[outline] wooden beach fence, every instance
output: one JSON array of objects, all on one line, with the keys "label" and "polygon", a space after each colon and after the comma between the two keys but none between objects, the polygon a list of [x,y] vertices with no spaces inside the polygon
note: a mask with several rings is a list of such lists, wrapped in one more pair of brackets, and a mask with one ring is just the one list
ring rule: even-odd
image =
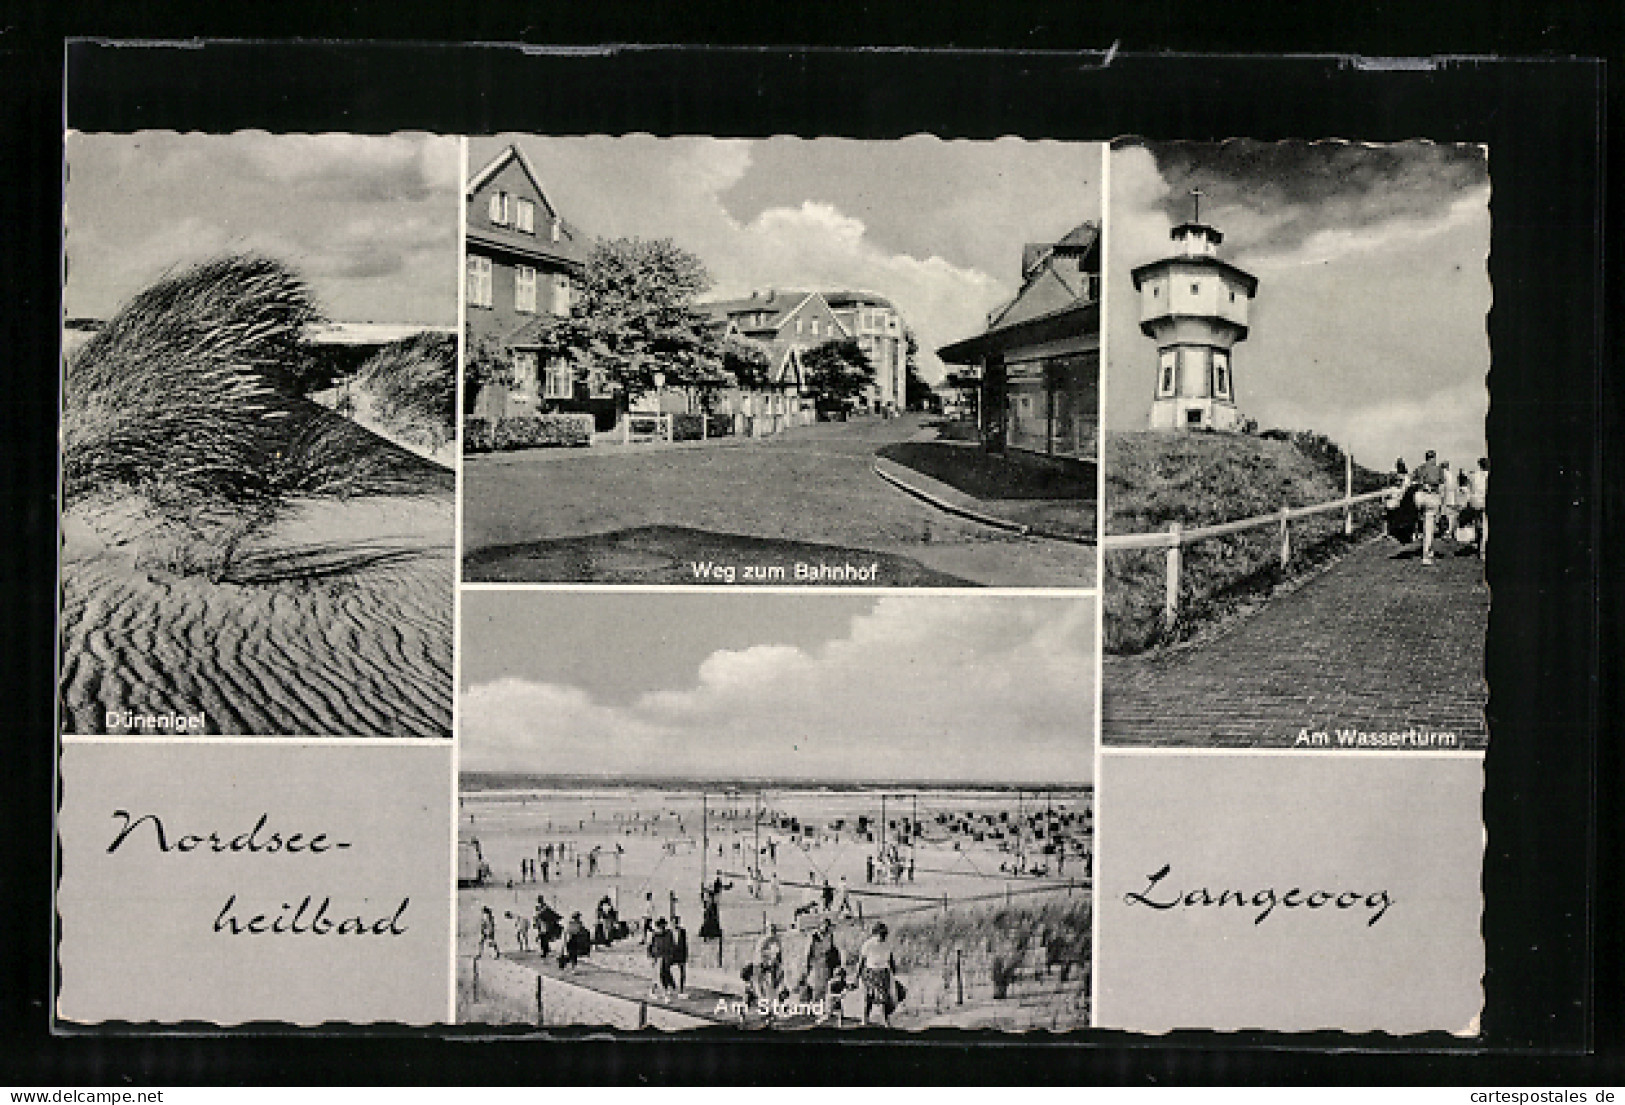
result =
[{"label": "wooden beach fence", "polygon": [[1356,495],[1352,494],[1352,463],[1345,456],[1345,495],[1339,499],[1303,507],[1292,507],[1284,503],[1278,512],[1214,525],[1186,529],[1177,521],[1170,523],[1168,531],[1126,535],[1107,535],[1102,540],[1104,552],[1162,548],[1166,550],[1166,587],[1164,611],[1165,624],[1172,627],[1177,619],[1179,610],[1183,547],[1196,542],[1272,525],[1279,528],[1279,563],[1284,570],[1289,566],[1292,554],[1291,522],[1338,510],[1343,510],[1343,528],[1345,536],[1353,533],[1353,511],[1356,506],[1381,499],[1388,491],[1383,489]]}]

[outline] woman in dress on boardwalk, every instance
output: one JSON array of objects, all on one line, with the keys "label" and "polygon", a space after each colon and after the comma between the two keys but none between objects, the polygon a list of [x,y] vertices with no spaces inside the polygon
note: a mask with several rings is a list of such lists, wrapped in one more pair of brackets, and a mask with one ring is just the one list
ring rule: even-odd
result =
[{"label": "woman in dress on boardwalk", "polygon": [[858,961],[859,973],[864,992],[863,1024],[868,1026],[871,1010],[878,1004],[882,1012],[884,1025],[890,1028],[890,1017],[897,1003],[895,956],[888,940],[888,927],[882,922],[876,922],[871,936],[861,947]]}]

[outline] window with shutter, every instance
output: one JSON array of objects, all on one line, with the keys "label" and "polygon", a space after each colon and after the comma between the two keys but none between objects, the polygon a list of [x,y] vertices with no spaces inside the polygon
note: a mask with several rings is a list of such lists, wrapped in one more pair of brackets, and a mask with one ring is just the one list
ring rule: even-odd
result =
[{"label": "window with shutter", "polygon": [[538,381],[538,355],[533,351],[515,351],[514,358],[515,393],[520,396],[534,399],[537,393]]},{"label": "window with shutter", "polygon": [[467,260],[467,279],[466,298],[469,306],[488,308],[492,306],[492,263],[490,258],[478,256],[470,256]]},{"label": "window with shutter", "polygon": [[530,266],[520,265],[516,267],[515,286],[515,309],[522,313],[535,313],[537,309],[537,271]]}]

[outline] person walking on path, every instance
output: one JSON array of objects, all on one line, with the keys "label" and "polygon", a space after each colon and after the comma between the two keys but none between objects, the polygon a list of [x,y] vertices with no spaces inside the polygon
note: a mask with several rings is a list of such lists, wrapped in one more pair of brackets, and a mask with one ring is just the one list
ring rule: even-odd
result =
[{"label": "person walking on path", "polygon": [[854,917],[854,909],[849,885],[846,875],[841,875],[839,881],[839,886],[835,896],[834,911],[838,917],[849,918]]},{"label": "person walking on path", "polygon": [[655,913],[652,891],[646,891],[641,921],[640,944],[647,944],[651,936],[654,927]]},{"label": "person walking on path", "polygon": [[1440,492],[1442,503],[1441,512],[1445,522],[1445,532],[1453,538],[1458,527],[1461,504],[1458,497],[1458,488],[1456,474],[1448,461],[1441,461],[1440,466],[1442,474]]},{"label": "person walking on path", "polygon": [[1423,464],[1416,469],[1414,480],[1416,487],[1415,501],[1422,516],[1423,533],[1421,563],[1428,566],[1434,564],[1434,546],[1439,516],[1444,501],[1440,492],[1444,477],[1443,469],[1436,461],[1436,452],[1428,450]]},{"label": "person walking on path", "polygon": [[688,934],[679,917],[674,914],[672,918],[672,963],[675,968],[678,997],[686,997],[686,980],[689,951]]},{"label": "person walking on path", "polygon": [[834,970],[841,966],[841,955],[836,943],[832,922],[825,916],[810,938],[805,966],[807,983],[811,1000],[821,1000],[826,996]]},{"label": "person walking on path", "polygon": [[486,947],[490,946],[494,958],[501,958],[500,949],[496,940],[496,925],[493,913],[489,906],[481,905],[480,938],[475,958],[481,958]]},{"label": "person walking on path", "polygon": [[1482,557],[1487,549],[1487,507],[1489,468],[1489,461],[1487,457],[1480,457],[1477,463],[1477,468],[1470,474],[1470,486],[1469,503],[1477,513],[1475,543],[1478,554]]},{"label": "person walking on path", "polygon": [[655,973],[651,981],[650,998],[664,1003],[675,989],[675,983],[670,975],[673,961],[672,935],[664,917],[657,917],[647,945],[646,952]]},{"label": "person walking on path", "polygon": [[777,923],[770,923],[766,932],[759,938],[755,950],[755,971],[754,975],[758,999],[771,1003],[780,999],[783,987],[783,947]]},{"label": "person walking on path", "polygon": [[558,962],[560,967],[575,967],[581,958],[589,957],[591,953],[591,936],[582,920],[580,912],[574,911],[565,929],[561,953]]},{"label": "person walking on path", "polygon": [[883,922],[876,922],[871,937],[861,946],[858,962],[860,977],[864,990],[864,1005],[863,1024],[868,1025],[872,1009],[877,1005],[881,1008],[884,1026],[890,1027],[890,1016],[898,1004],[899,990],[897,984],[895,959],[892,947],[888,941],[888,928]]},{"label": "person walking on path", "polygon": [[522,911],[515,913],[511,912],[507,915],[513,920],[517,951],[523,953],[528,953],[530,949],[531,919]]}]

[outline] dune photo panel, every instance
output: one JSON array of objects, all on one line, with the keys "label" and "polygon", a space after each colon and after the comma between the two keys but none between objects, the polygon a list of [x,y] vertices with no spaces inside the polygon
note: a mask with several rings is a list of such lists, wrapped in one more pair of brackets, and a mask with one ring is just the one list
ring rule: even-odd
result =
[{"label": "dune photo panel", "polygon": [[62,412],[61,729],[68,734],[447,737],[451,736],[460,140],[433,136],[275,135],[257,131],[227,134],[67,134]]}]

